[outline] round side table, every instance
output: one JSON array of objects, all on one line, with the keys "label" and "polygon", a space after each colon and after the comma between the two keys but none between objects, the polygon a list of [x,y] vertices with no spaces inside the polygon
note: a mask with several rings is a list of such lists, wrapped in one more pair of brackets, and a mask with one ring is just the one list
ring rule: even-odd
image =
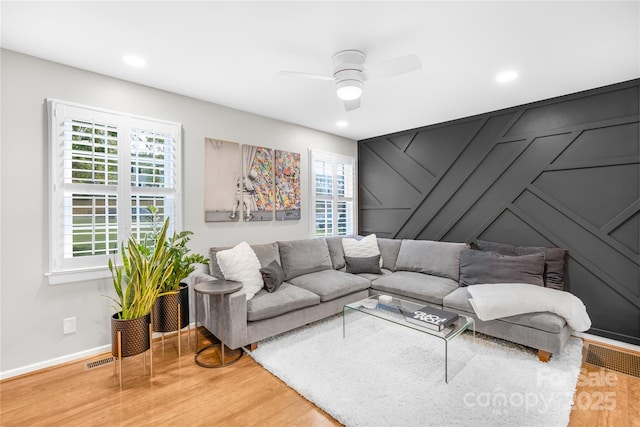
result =
[{"label": "round side table", "polygon": [[[200,366],[208,368],[216,368],[230,365],[238,361],[244,353],[240,347],[239,351],[239,355],[230,361],[225,361],[224,328],[224,295],[236,292],[242,288],[242,283],[233,281],[219,280],[210,280],[208,281],[199,283],[194,286],[195,296],[195,332],[196,336],[195,341],[196,345],[195,362]],[[219,315],[221,330],[220,343],[214,343],[208,346],[198,350],[198,300],[197,302],[198,294],[211,296],[218,295],[220,303],[220,311]],[[198,361],[198,357],[203,351],[220,346],[221,357],[219,364],[209,364]]]}]

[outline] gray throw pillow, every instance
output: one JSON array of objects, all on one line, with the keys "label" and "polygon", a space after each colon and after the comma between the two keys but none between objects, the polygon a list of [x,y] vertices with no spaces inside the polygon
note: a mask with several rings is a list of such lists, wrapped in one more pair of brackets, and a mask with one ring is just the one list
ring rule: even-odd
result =
[{"label": "gray throw pillow", "polygon": [[346,272],[349,273],[356,274],[365,273],[382,274],[382,272],[379,264],[380,260],[380,255],[377,255],[369,257],[352,257],[346,256],[344,257],[346,264]]},{"label": "gray throw pillow", "polygon": [[555,289],[563,290],[564,284],[566,264],[567,250],[555,247],[543,247],[515,246],[509,244],[477,240],[476,245],[481,251],[491,251],[506,255],[516,256],[542,252],[545,256],[545,269],[543,274],[544,286]]},{"label": "gray throw pillow", "polygon": [[478,284],[499,283],[526,283],[540,286],[544,286],[543,276],[544,268],[544,253],[537,253],[519,256],[513,256],[503,255],[496,252],[488,252],[473,250],[463,250],[460,254],[460,286],[466,286]]},{"label": "gray throw pillow", "polygon": [[545,257],[545,268],[543,276],[545,288],[546,287],[559,290],[563,290],[564,286],[565,273],[567,250],[565,249],[554,247],[532,247],[518,246],[515,248],[518,255],[522,255],[540,252],[544,253]]},{"label": "gray throw pillow", "polygon": [[514,245],[502,243],[479,240],[476,240],[476,245],[480,251],[489,251],[496,252],[500,254],[512,256],[517,256],[516,250]]},{"label": "gray throw pillow", "polygon": [[264,288],[269,292],[275,292],[280,286],[283,282],[284,278],[284,272],[280,264],[276,261],[272,261],[269,265],[260,269],[264,284]]}]

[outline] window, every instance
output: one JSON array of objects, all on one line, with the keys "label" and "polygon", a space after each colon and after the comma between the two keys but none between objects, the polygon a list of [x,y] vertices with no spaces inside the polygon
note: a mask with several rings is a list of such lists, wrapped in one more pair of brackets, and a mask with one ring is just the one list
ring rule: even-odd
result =
[{"label": "window", "polygon": [[324,237],[353,235],[355,227],[354,208],[355,200],[354,193],[355,173],[354,158],[330,153],[326,153],[310,150],[311,165],[312,205],[313,224],[312,237]]},{"label": "window", "polygon": [[50,159],[50,201],[49,282],[53,284],[110,276],[106,268],[109,257],[117,256],[119,247],[131,235],[140,240],[152,229],[150,206],[156,206],[161,222],[169,216],[172,230],[179,226],[180,213],[179,180],[181,124],[145,118],[54,100],[48,100]]}]

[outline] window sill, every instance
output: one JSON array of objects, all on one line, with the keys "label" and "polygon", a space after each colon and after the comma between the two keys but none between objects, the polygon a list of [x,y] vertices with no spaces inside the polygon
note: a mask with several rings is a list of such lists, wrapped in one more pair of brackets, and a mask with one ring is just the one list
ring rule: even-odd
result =
[{"label": "window sill", "polygon": [[111,273],[107,267],[100,267],[98,268],[92,268],[72,270],[60,271],[45,273],[45,275],[48,279],[49,285],[57,285],[103,279],[107,278],[111,278]]}]

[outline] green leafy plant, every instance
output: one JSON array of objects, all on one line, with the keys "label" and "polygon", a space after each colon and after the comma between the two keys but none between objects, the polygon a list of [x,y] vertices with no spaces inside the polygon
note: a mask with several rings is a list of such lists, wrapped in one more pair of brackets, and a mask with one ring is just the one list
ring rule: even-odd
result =
[{"label": "green leafy plant", "polygon": [[[161,291],[165,293],[171,293],[178,292],[180,284],[187,276],[195,270],[195,263],[207,264],[208,260],[200,254],[189,254],[190,250],[186,247],[193,233],[190,231],[183,231],[179,233],[174,232],[171,238],[164,240],[164,244],[167,250],[171,253],[173,269],[168,277],[161,285]],[[149,219],[151,223],[151,230],[145,237],[145,246],[149,254],[152,248],[163,241],[159,238],[160,226],[160,218],[158,214],[158,210],[156,206],[151,205],[147,207],[151,215]]]},{"label": "green leafy plant", "polygon": [[174,253],[166,246],[169,220],[168,218],[155,237],[153,246],[149,246],[145,243],[138,242],[131,236],[126,246],[122,243],[121,252],[123,266],[119,267],[110,259],[108,265],[112,275],[113,283],[117,298],[105,296],[116,304],[114,307],[119,314],[119,319],[133,319],[150,313],[154,303],[158,296],[163,295],[162,284],[169,280],[173,273]]},{"label": "green leafy plant", "polygon": [[207,264],[208,260],[200,254],[196,253],[189,254],[190,250],[186,246],[190,240],[189,236],[193,234],[191,231],[183,231],[179,233],[174,233],[172,237],[166,242],[167,249],[172,255],[172,269],[171,273],[167,279],[162,285],[162,292],[175,292],[179,291],[179,286],[182,280],[195,270],[195,264],[199,263],[203,264]]}]

